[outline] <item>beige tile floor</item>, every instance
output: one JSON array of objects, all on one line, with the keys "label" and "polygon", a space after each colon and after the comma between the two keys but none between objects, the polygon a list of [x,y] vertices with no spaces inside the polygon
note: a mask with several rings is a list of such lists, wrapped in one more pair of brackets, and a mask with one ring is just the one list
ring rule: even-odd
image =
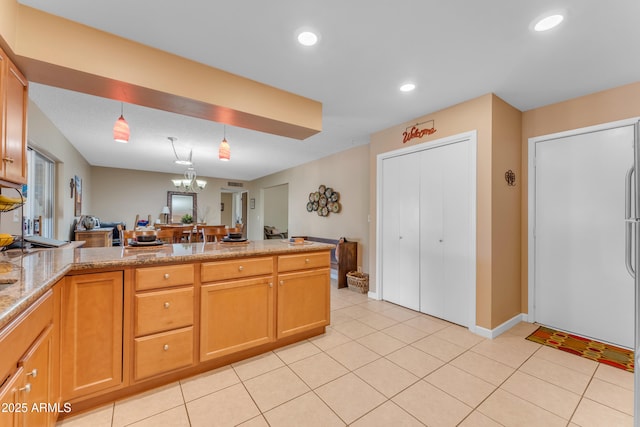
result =
[{"label": "beige tile floor", "polygon": [[59,422],[57,426],[246,426],[423,426],[596,426],[633,426],[633,374],[524,340],[537,326],[523,322],[492,341],[479,337],[456,325],[385,302],[373,300],[349,290],[332,288],[332,324],[323,335],[129,398]]}]

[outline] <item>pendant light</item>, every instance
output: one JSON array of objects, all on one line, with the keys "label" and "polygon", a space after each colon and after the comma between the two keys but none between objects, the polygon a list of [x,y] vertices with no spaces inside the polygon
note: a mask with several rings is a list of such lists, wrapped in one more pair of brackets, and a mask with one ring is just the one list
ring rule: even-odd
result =
[{"label": "pendant light", "polygon": [[219,150],[219,160],[224,161],[229,161],[230,159],[230,148],[229,144],[226,139],[226,126],[225,124],[224,131],[224,136],[222,142],[220,143]]},{"label": "pendant light", "polygon": [[113,129],[113,133],[114,141],[122,143],[129,143],[130,131],[129,125],[123,116],[123,103],[121,103],[121,116],[117,120],[114,125]]}]

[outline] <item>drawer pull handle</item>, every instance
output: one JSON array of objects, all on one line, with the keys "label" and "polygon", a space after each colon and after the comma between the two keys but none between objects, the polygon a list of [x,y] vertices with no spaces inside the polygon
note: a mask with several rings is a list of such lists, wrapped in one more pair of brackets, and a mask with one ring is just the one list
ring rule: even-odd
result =
[{"label": "drawer pull handle", "polygon": [[31,389],[31,385],[32,384],[28,383],[23,387],[18,389],[18,391],[24,391],[26,393],[30,393]]},{"label": "drawer pull handle", "polygon": [[3,161],[10,163],[14,163],[14,159],[9,157],[5,157],[4,156]]},{"label": "drawer pull handle", "polygon": [[170,276],[169,273],[165,273],[164,275],[164,279],[169,279]]},{"label": "drawer pull handle", "polygon": [[169,346],[170,345],[166,344],[163,346],[163,350],[165,351],[168,351],[169,350]]},{"label": "drawer pull handle", "polygon": [[283,286],[284,284],[284,280],[280,280],[279,282],[280,286]]},{"label": "drawer pull handle", "polygon": [[273,287],[273,283],[271,282],[269,282],[269,287],[272,288]]},{"label": "drawer pull handle", "polygon": [[170,303],[169,302],[165,302],[163,305],[165,309],[168,309],[170,307]]},{"label": "drawer pull handle", "polygon": [[308,259],[307,257],[305,260],[305,263],[309,263],[310,261],[309,257]]},{"label": "drawer pull handle", "polygon": [[244,269],[244,268],[241,264],[238,268],[239,271],[243,271]]},{"label": "drawer pull handle", "polygon": [[26,376],[33,376],[31,377],[36,378],[38,374],[38,372],[37,368],[35,368],[30,372],[26,373]]}]

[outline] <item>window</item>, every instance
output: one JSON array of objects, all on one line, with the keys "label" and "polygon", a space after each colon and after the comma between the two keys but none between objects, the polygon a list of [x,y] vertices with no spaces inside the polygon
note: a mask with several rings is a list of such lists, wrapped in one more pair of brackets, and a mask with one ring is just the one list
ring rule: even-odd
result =
[{"label": "window", "polygon": [[53,237],[54,178],[54,162],[45,156],[30,147],[27,153],[28,173],[27,200],[24,209],[24,219],[25,235],[39,234],[45,237]]}]

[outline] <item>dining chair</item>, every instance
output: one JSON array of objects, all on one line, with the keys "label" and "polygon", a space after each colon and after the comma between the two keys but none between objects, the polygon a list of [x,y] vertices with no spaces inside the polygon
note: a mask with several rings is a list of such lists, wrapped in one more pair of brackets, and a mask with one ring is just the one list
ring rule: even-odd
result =
[{"label": "dining chair", "polygon": [[165,229],[160,229],[156,231],[157,239],[161,240],[166,243],[171,243],[171,244],[176,242],[176,234],[175,230],[168,228],[163,228]]}]

